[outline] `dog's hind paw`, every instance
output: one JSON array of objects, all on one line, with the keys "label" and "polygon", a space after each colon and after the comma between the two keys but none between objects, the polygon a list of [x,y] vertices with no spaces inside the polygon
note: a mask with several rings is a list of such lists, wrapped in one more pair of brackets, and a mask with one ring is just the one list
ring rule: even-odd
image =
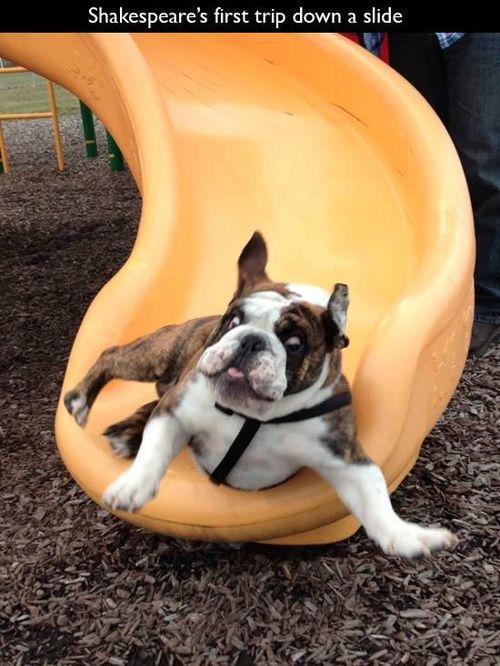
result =
[{"label": "dog's hind paw", "polygon": [[102,433],[109,441],[113,453],[119,457],[126,458],[135,458],[140,448],[142,437],[142,427],[139,432],[130,427],[128,421],[123,421],[110,426]]},{"label": "dog's hind paw", "polygon": [[87,421],[89,410],[87,399],[77,391],[74,390],[67,393],[64,397],[64,404],[70,415],[72,415],[79,426],[84,427]]},{"label": "dog's hind paw", "polygon": [[447,529],[441,528],[423,527],[419,525],[401,520],[401,524],[385,539],[379,543],[385,552],[409,558],[430,555],[432,551],[454,547],[458,542],[458,538]]}]

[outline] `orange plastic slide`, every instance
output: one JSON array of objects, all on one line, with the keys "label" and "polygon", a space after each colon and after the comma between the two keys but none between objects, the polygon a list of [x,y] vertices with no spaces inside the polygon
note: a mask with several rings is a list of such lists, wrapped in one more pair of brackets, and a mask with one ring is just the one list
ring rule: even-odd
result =
[{"label": "orange plastic slide", "polygon": [[[126,342],[166,323],[223,311],[235,285],[237,254],[255,229],[263,231],[270,249],[270,275],[281,280],[317,284],[329,290],[335,281],[349,283],[351,300],[345,367],[352,384],[361,440],[367,453],[381,466],[392,491],[413,466],[423,440],[447,405],[463,368],[471,330],[474,245],[469,197],[457,155],[443,126],[419,94],[388,67],[339,35],[147,34],[1,34],[0,54],[65,86],[91,107],[117,140],[141,192],[144,204],[138,237],[129,260],[93,301],[78,332],[67,368],[63,392],[74,386],[105,347]],[[270,542],[288,544],[331,542],[350,536],[359,527],[327,485],[307,469],[279,487],[259,492],[244,492],[212,485],[195,467],[186,451],[169,468],[157,497],[138,514],[118,514],[127,521],[167,534],[197,539]],[[151,398],[152,386],[113,381],[99,397],[86,430],[81,430],[59,404],[56,421],[57,442],[66,466],[83,489],[98,503],[104,489],[129,463],[113,457],[100,432]]]}]

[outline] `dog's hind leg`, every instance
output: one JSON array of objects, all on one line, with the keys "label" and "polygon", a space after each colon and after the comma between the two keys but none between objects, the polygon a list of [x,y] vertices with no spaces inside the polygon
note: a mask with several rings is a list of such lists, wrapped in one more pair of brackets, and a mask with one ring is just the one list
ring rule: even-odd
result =
[{"label": "dog's hind leg", "polygon": [[384,477],[379,467],[367,460],[351,463],[332,458],[324,464],[315,467],[316,471],[331,484],[344,504],[360,521],[368,534],[385,552],[406,557],[414,557],[428,554],[432,551],[453,546],[457,541],[457,537],[446,529],[438,527],[426,527],[404,520],[397,515],[392,506]]},{"label": "dog's hind leg", "polygon": [[145,426],[151,414],[158,403],[158,399],[143,406],[130,416],[123,420],[109,426],[103,433],[109,441],[112,450],[117,456],[125,458],[135,458],[138,452],[140,447]]}]

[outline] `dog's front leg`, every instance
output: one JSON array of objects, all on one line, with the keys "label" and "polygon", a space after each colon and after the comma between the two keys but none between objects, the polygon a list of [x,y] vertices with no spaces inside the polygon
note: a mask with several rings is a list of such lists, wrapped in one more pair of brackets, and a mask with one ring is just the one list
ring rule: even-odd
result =
[{"label": "dog's front leg", "polygon": [[159,395],[163,395],[170,386],[175,383],[186,364],[200,351],[219,320],[218,315],[191,320],[181,325],[169,325],[123,346],[112,347],[104,351],[77,386],[64,396],[64,403],[67,410],[81,427],[85,425],[90,410],[101,389],[112,379],[119,379],[146,382],[156,382]]},{"label": "dog's front leg", "polygon": [[64,396],[64,403],[67,410],[82,428],[86,423],[89,412],[101,389],[112,379],[120,379],[136,381],[152,382],[157,381],[160,375],[159,368],[167,365],[161,355],[152,354],[149,350],[153,346],[155,339],[160,337],[160,331],[126,345],[109,348],[103,352],[78,385]]},{"label": "dog's front leg", "polygon": [[378,466],[368,461],[349,463],[336,457],[315,470],[331,484],[346,507],[358,518],[367,533],[385,552],[407,557],[412,557],[429,554],[433,550],[449,547],[457,543],[457,538],[446,529],[424,527],[401,519],[393,509],[383,474]]},{"label": "dog's front leg", "polygon": [[106,489],[103,495],[103,503],[111,509],[134,512],[140,509],[157,494],[160,482],[168,466],[183,446],[187,443],[189,436],[181,423],[171,412],[159,412],[153,414],[145,427],[141,444],[137,455],[131,466]]}]

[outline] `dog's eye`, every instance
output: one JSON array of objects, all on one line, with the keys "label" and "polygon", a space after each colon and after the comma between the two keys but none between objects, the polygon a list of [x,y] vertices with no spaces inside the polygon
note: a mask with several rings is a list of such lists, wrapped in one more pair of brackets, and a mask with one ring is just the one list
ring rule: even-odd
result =
[{"label": "dog's eye", "polygon": [[240,325],[242,319],[240,315],[236,313],[230,320],[228,325],[228,329],[231,329]]},{"label": "dog's eye", "polygon": [[300,336],[296,335],[292,335],[284,341],[284,345],[287,350],[291,352],[298,352],[302,350],[304,344],[303,340]]}]

